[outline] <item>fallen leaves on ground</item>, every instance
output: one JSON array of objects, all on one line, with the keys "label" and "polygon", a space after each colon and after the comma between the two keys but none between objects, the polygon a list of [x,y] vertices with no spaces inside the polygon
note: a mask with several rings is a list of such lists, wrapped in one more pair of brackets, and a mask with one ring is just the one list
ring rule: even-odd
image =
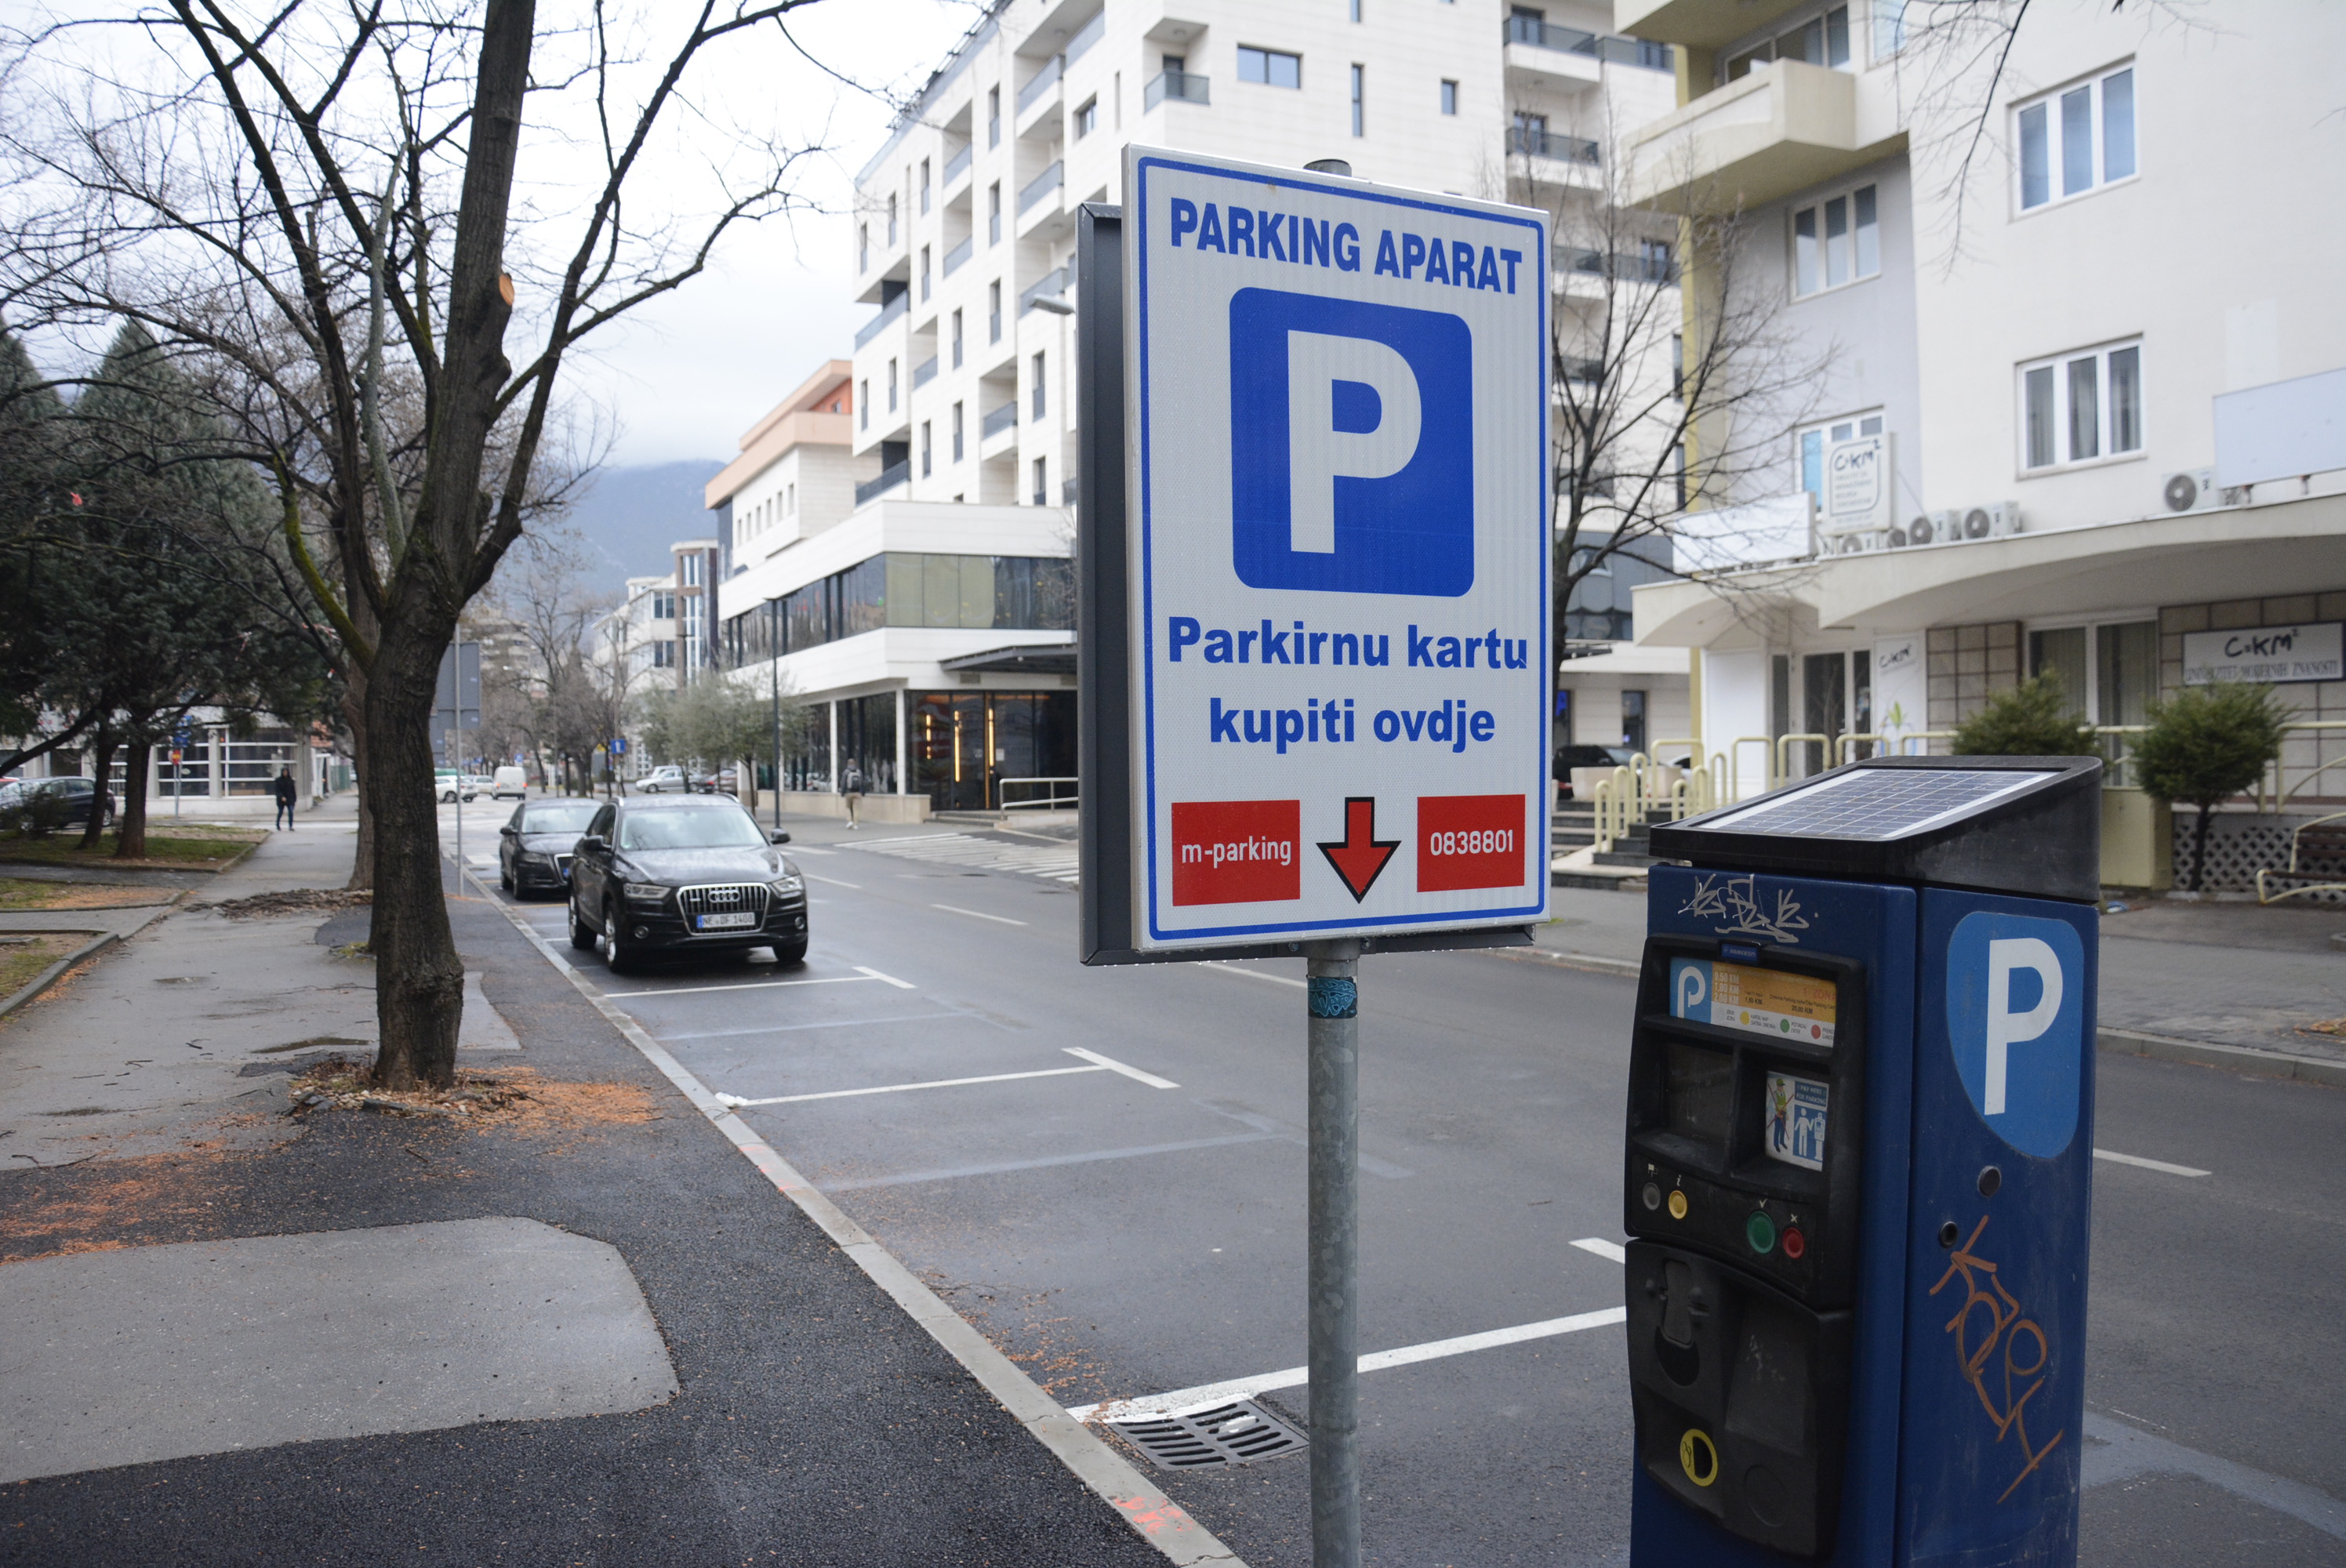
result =
[{"label": "fallen leaves on ground", "polygon": [[0,911],[89,909],[160,904],[169,902],[178,890],[148,886],[54,881],[32,879],[0,878]]},{"label": "fallen leaves on ground", "polygon": [[639,1125],[662,1117],[646,1089],[631,1084],[548,1080],[533,1069],[519,1066],[491,1072],[460,1068],[454,1084],[446,1090],[388,1090],[372,1086],[371,1063],[357,1057],[339,1057],[315,1064],[291,1081],[290,1097],[294,1114],[337,1110],[362,1110],[391,1115],[444,1119],[463,1125],[550,1135],[602,1126]]},{"label": "fallen leaves on ground", "polygon": [[194,909],[215,911],[231,919],[296,913],[330,913],[372,905],[371,890],[303,888],[260,893],[242,898],[192,905]]},{"label": "fallen leaves on ground", "polygon": [[2300,1033],[2346,1038],[2346,1017],[2333,1020],[2320,1021],[2298,1026]]}]

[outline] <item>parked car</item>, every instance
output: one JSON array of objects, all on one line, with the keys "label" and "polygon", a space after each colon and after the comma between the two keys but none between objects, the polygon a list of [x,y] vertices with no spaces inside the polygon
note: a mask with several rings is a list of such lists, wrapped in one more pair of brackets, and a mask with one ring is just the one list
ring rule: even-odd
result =
[{"label": "parked car", "polygon": [[638,782],[637,787],[641,792],[650,794],[688,792],[689,787],[683,769],[677,765],[663,765],[653,769]]},{"label": "parked car", "polygon": [[613,971],[625,971],[656,952],[740,952],[763,945],[783,964],[802,962],[809,943],[808,911],[802,873],[778,849],[790,835],[761,829],[737,799],[713,796],[673,800],[634,798],[602,803],[577,843],[571,867],[568,934],[575,949],[598,951]]},{"label": "parked car", "polygon": [[539,891],[560,892],[566,889],[576,845],[602,803],[586,798],[560,798],[524,803],[501,830],[499,856],[501,886],[524,900]]},{"label": "parked car", "polygon": [[1576,797],[1571,777],[1576,769],[1607,769],[1627,764],[1633,753],[1627,748],[1592,745],[1566,745],[1556,748],[1552,777],[1559,783],[1561,798],[1571,799]]},{"label": "parked car", "polygon": [[117,802],[111,793],[98,790],[93,779],[75,776],[61,776],[48,779],[14,781],[0,787],[0,816],[22,820],[22,829],[37,834],[65,829],[87,828],[94,804],[102,801],[100,825],[114,821],[117,814]]},{"label": "parked car", "polygon": [[517,800],[527,799],[527,777],[525,769],[518,766],[500,766],[494,773],[491,791],[493,799],[501,799],[509,797]]},{"label": "parked car", "polygon": [[476,797],[478,790],[472,777],[464,775],[454,769],[436,769],[435,783],[440,803],[453,803],[461,799],[468,802]]}]

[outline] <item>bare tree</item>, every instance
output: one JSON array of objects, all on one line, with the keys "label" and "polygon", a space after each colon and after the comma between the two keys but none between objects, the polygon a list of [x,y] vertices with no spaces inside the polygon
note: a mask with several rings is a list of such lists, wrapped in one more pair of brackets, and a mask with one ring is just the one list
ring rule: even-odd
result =
[{"label": "bare tree", "polygon": [[[812,0],[659,6],[630,21],[595,5],[577,28],[538,35],[534,0],[284,0],[259,8],[224,0],[128,1],[120,13],[12,36],[4,63],[13,111],[0,135],[12,243],[0,258],[0,305],[23,327],[130,317],[194,364],[246,450],[274,475],[287,552],[339,642],[370,824],[381,1043],[376,1080],[392,1086],[452,1081],[463,982],[444,903],[428,728],[436,669],[461,613],[523,533],[549,443],[559,439],[561,372],[571,350],[601,327],[697,276],[734,226],[787,209],[796,151],[725,124],[720,106],[686,92],[701,56]],[[674,168],[646,170],[678,143],[675,121],[690,119],[693,147],[717,148],[706,210],[688,216]],[[505,342],[518,311],[531,341],[514,363]],[[526,108],[535,182],[520,191]]]}]

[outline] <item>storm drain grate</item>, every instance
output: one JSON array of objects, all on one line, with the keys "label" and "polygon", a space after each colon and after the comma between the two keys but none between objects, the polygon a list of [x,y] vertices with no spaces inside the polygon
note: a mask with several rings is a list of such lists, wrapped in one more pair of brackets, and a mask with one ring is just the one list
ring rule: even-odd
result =
[{"label": "storm drain grate", "polygon": [[1177,1470],[1249,1463],[1298,1451],[1309,1446],[1305,1436],[1250,1400],[1239,1400],[1183,1413],[1115,1420],[1107,1423],[1146,1453],[1159,1469]]}]

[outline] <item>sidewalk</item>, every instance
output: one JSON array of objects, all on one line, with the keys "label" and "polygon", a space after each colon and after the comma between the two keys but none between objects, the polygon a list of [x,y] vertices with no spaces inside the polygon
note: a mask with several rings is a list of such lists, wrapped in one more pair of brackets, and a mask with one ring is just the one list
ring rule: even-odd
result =
[{"label": "sidewalk", "polygon": [[[11,1563],[300,1562],[1152,1565],[1167,1559],[1041,1443],[738,1151],[484,899],[449,905],[470,974],[466,1061],[519,1075],[533,1094],[523,1114],[476,1126],[437,1116],[286,1111],[288,1074],[372,1033],[372,974],[333,948],[363,932],[363,916],[169,914],[0,1029],[0,1302],[13,1352],[0,1366],[0,1466]],[[352,839],[303,824],[207,889],[208,901],[343,880]]]}]

